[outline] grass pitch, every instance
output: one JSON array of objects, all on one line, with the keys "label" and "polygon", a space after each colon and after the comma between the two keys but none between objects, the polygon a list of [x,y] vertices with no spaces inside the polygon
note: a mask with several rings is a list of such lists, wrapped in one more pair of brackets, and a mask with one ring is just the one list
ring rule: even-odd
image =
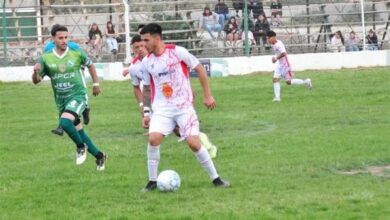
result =
[{"label": "grass pitch", "polygon": [[146,147],[147,139],[143,135],[139,110],[132,93],[130,82],[101,82],[103,93],[98,97],[90,97],[91,111],[91,123],[85,128],[95,143],[109,155],[105,172],[97,172],[93,157],[89,156],[85,164],[76,167],[74,156],[74,145],[68,137],[58,137],[49,132],[57,125],[57,116],[50,84],[46,82],[38,86],[28,83],[0,83],[0,219],[344,219],[387,219],[390,215],[390,182],[388,169],[381,177],[360,171],[355,175],[345,175],[341,173],[354,169],[362,170],[370,166],[385,166],[390,164],[390,68],[299,72],[297,78],[311,77],[315,87],[311,92],[304,87],[288,87],[282,84],[282,103],[272,103],[273,91],[270,73],[237,77],[215,78],[210,80],[213,94],[219,106],[213,111],[208,111],[201,104],[201,90],[196,78],[192,80],[198,94],[197,107],[202,129],[219,149],[218,156],[214,161],[221,176],[232,183],[232,189],[215,189],[186,145],[172,136],[166,138],[161,150],[160,170],[175,169],[182,177],[182,186],[177,193],[140,193],[140,189],[147,183]]}]

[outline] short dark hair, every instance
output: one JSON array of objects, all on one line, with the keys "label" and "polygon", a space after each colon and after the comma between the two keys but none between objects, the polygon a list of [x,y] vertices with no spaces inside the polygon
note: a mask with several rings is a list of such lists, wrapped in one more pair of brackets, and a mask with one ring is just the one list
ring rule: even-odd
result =
[{"label": "short dark hair", "polygon": [[159,24],[155,23],[150,23],[143,27],[143,28],[140,33],[141,35],[146,34],[157,35],[162,36],[162,28]]},{"label": "short dark hair", "polygon": [[137,28],[137,30],[141,29],[146,26],[145,25],[145,24],[139,24]]},{"label": "short dark hair", "polygon": [[67,27],[64,26],[59,24],[55,24],[55,26],[54,24],[51,30],[51,35],[54,37],[55,36],[57,32],[62,31],[68,32],[68,31]]},{"label": "short dark hair", "polygon": [[267,32],[267,37],[275,37],[276,35],[277,34],[273,31],[271,30]]},{"label": "short dark hair", "polygon": [[137,42],[141,42],[142,41],[141,36],[137,34],[136,36],[135,34],[131,40],[131,45],[132,45]]}]

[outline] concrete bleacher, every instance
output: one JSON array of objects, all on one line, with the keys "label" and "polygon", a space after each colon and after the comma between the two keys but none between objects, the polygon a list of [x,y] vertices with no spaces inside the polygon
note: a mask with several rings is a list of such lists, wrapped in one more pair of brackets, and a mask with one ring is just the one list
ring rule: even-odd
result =
[{"label": "concrete bleacher", "polygon": [[[88,50],[87,40],[88,36],[88,28],[91,23],[96,22],[103,33],[106,22],[111,18],[117,30],[121,35],[125,34],[124,9],[122,0],[112,0],[110,4],[102,0],[81,0],[76,3],[64,0],[56,1],[54,6],[49,0],[43,0],[41,5],[37,5],[37,1],[29,0],[7,0],[6,10],[8,10],[7,19],[12,19],[12,25],[6,28],[14,34],[7,37],[7,54],[10,65],[25,65],[34,63],[42,52],[43,45],[50,39],[49,30],[52,25],[56,23],[64,24],[69,27],[70,34],[73,40],[79,43],[84,49]],[[309,1],[314,2],[307,6],[303,0],[294,0],[290,1],[282,1],[283,9],[282,26],[270,26],[285,43],[290,53],[327,52],[331,34],[338,30],[342,30],[345,38],[352,29],[362,38],[361,20],[348,20],[349,17],[359,18],[360,12],[360,4],[349,0],[333,2],[325,1]],[[185,46],[198,57],[222,57],[236,55],[243,55],[243,45],[232,55],[226,47],[224,39],[212,40],[206,31],[198,31],[199,20],[204,7],[208,6],[213,10],[217,0],[201,0],[197,1],[181,0],[170,1],[156,0],[131,0],[129,13],[130,31],[130,37],[136,33],[135,27],[141,23],[156,22],[164,25],[179,26],[185,24],[186,29],[173,29],[165,30],[163,34],[167,37],[166,42],[179,44]],[[387,34],[390,9],[390,0],[379,0],[377,1],[365,1],[366,17],[366,30],[375,29],[378,35],[382,49],[389,49],[389,34]],[[103,47],[99,57],[95,57],[95,61],[103,62],[124,61],[126,54],[125,43],[119,43],[119,53],[115,57],[108,51],[107,47]],[[271,54],[272,50],[265,50],[259,47],[255,47],[250,55],[262,55]],[[265,14],[270,18],[270,0],[263,0]],[[163,15],[160,21],[153,18],[154,14],[173,16],[177,15],[178,19],[166,19]],[[232,15],[237,15],[230,0],[226,0]],[[36,12],[32,15],[18,14],[21,9]],[[24,20],[35,20],[35,22],[27,24],[21,21]],[[327,32],[319,32],[323,26],[327,26]],[[243,14],[239,11],[239,22],[242,22]],[[0,51],[0,59],[4,60],[4,51]],[[4,48],[4,43],[0,41],[0,48]]]}]

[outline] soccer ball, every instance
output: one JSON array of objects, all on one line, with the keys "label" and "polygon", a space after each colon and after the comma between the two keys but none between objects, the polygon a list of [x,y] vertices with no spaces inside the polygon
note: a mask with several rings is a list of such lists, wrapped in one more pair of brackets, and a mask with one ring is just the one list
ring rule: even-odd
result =
[{"label": "soccer ball", "polygon": [[171,170],[165,170],[158,175],[157,182],[157,187],[160,191],[165,192],[170,192],[175,191],[179,189],[181,183],[180,176],[175,171]]}]

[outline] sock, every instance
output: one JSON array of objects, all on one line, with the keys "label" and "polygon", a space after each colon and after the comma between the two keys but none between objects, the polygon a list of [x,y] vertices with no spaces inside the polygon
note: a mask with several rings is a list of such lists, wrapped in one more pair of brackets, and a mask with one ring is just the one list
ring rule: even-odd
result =
[{"label": "sock", "polygon": [[273,83],[274,89],[275,98],[280,98],[280,90],[281,90],[280,86],[280,82],[275,82]]},{"label": "sock", "polygon": [[66,118],[61,118],[60,121],[60,125],[63,129],[73,141],[77,146],[78,147],[82,147],[84,146],[84,142],[80,136],[76,128],[71,120]]},{"label": "sock", "polygon": [[218,175],[216,169],[210,156],[206,149],[202,146],[198,152],[194,152],[196,158],[201,165],[207,172],[211,180],[218,178]]},{"label": "sock", "polygon": [[292,85],[299,85],[304,84],[304,81],[301,79],[292,79],[291,82]]},{"label": "sock", "polygon": [[[99,155],[102,156],[102,153],[100,151],[92,141],[89,137],[84,130],[85,129],[82,129],[78,131],[78,132],[83,141],[88,147],[88,152],[90,153],[98,159],[100,158]],[[100,152],[101,154],[98,153]]]},{"label": "sock", "polygon": [[158,166],[160,158],[160,145],[156,146],[151,146],[153,145],[148,144],[147,153],[148,162],[147,160],[148,166],[149,181],[157,181],[158,171]]}]

